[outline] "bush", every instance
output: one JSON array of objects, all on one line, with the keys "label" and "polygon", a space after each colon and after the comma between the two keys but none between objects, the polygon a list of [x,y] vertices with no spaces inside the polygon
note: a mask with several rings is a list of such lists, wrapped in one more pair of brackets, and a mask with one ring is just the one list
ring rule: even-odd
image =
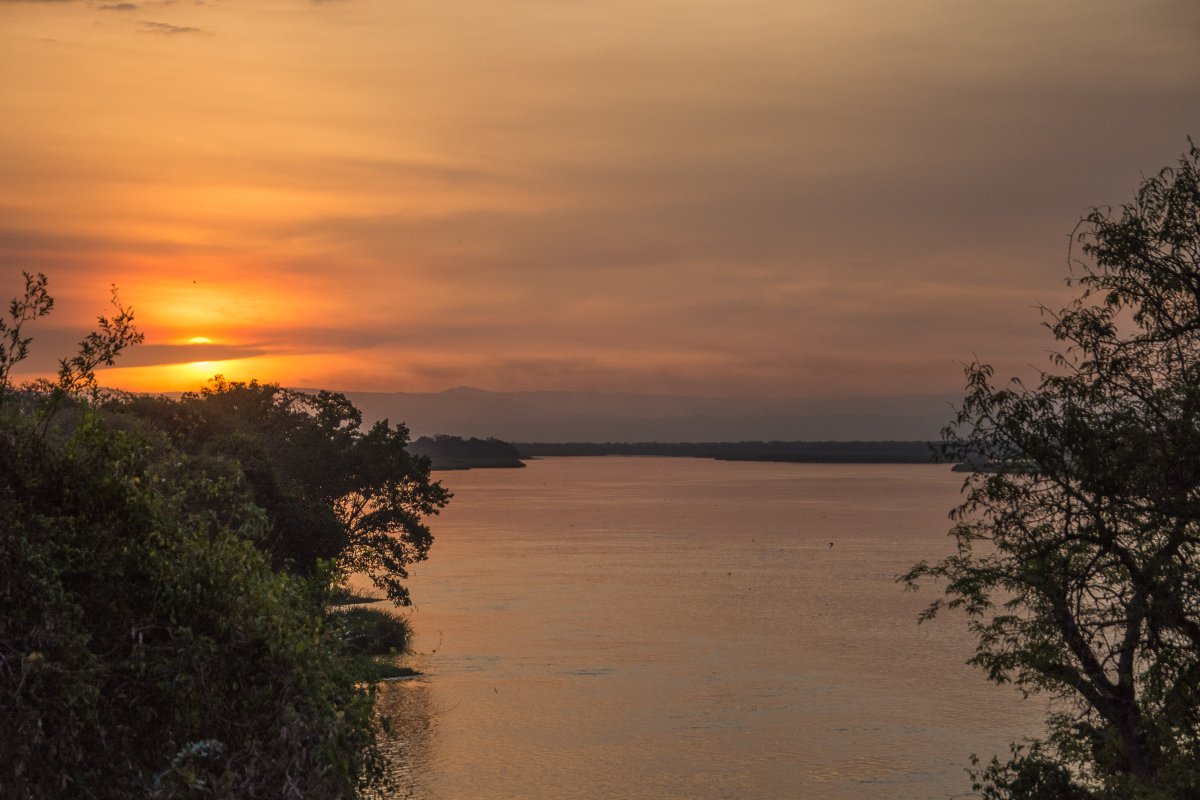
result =
[{"label": "bush", "polygon": [[408,620],[379,609],[357,606],[335,610],[329,616],[329,627],[339,638],[346,652],[357,655],[387,655],[407,652],[411,635],[411,627]]},{"label": "bush", "polygon": [[74,796],[117,797],[353,797],[360,783],[378,775],[369,691],[356,685],[357,674],[322,634],[322,611],[300,579],[276,573],[252,542],[265,528],[265,515],[246,500],[236,480],[195,470],[186,458],[152,461],[156,449],[141,437],[107,428],[96,414],[87,412],[81,426],[60,441],[41,440],[21,419],[6,418],[0,431],[0,714],[0,795],[27,798]]}]

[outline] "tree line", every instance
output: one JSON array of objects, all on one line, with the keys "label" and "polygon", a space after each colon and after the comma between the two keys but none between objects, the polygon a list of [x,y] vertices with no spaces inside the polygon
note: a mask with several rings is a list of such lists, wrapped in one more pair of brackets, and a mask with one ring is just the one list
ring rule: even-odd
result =
[{"label": "tree line", "polygon": [[612,455],[690,457],[743,461],[767,461],[813,463],[933,463],[935,456],[935,443],[919,441],[742,441],[738,442],[612,442],[606,443],[574,442],[566,443],[520,442],[513,445],[523,457],[556,456],[595,456]]}]

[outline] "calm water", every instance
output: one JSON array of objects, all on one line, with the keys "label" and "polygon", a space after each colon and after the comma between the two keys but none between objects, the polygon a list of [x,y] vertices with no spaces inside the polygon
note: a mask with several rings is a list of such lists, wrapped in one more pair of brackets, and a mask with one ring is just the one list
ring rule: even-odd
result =
[{"label": "calm water", "polygon": [[398,796],[429,800],[601,798],[842,798],[891,800],[966,797],[968,754],[1005,753],[1008,740],[1039,732],[1044,706],[1022,701],[1013,690],[994,687],[963,663],[973,648],[959,616],[917,626],[914,617],[932,593],[905,594],[893,579],[915,561],[948,553],[946,512],[956,500],[961,478],[938,466],[753,464],[697,459],[615,458],[539,459],[523,470],[485,470],[441,474],[456,498],[435,524],[436,546],[411,581],[419,679],[384,687],[381,702],[400,726],[388,748],[408,788]]}]

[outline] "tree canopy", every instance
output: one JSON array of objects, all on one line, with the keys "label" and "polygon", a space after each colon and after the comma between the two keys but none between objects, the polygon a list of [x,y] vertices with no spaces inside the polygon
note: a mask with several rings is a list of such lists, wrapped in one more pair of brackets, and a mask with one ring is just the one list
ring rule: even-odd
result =
[{"label": "tree canopy", "polygon": [[407,430],[382,422],[362,431],[360,414],[343,396],[326,392],[310,395],[266,384],[219,381],[181,400],[105,395],[94,371],[140,341],[131,310],[112,297],[116,311],[81,342],[78,355],[62,359],[57,377],[16,386],[11,369],[27,356],[31,339],[26,326],[54,308],[45,276],[26,275],[26,288],[0,327],[0,796],[27,798],[352,798],[380,786],[385,773],[376,742],[372,677],[359,654],[377,652],[363,634],[402,648],[404,627],[327,612],[332,590],[348,570],[370,571],[391,598],[406,601],[405,566],[426,556],[432,538],[423,518],[444,505],[450,495],[429,479],[428,463],[407,453]]},{"label": "tree canopy", "polygon": [[1073,238],[1070,281],[1081,290],[1075,302],[1049,315],[1048,327],[1061,346],[1035,385],[994,383],[992,368],[978,363],[967,367],[967,393],[955,421],[945,432],[944,457],[984,466],[966,478],[963,503],[952,514],[957,551],[937,564],[918,563],[904,578],[912,585],[930,577],[945,582],[945,595],[929,606],[926,617],[947,606],[965,611],[978,642],[973,660],[994,682],[1012,682],[1026,692],[1047,692],[1058,700],[1044,740],[1014,747],[1011,761],[994,761],[975,773],[984,798],[1173,798],[1200,796],[1200,151],[1193,145],[1178,163],[1145,180],[1132,202],[1118,209],[1094,208],[1081,222]]},{"label": "tree canopy", "polygon": [[218,376],[198,392],[185,394],[178,402],[167,398],[123,396],[108,404],[110,409],[144,421],[165,432],[176,446],[193,455],[234,458],[241,466],[256,503],[268,511],[269,527],[263,542],[277,564],[306,574],[328,561],[341,573],[365,572],[390,599],[403,605],[411,602],[404,581],[409,564],[425,559],[433,539],[424,519],[446,505],[451,494],[430,478],[429,460],[411,453],[407,428],[381,420],[363,431],[361,413],[340,393],[324,391],[312,394],[254,381],[233,383]]}]

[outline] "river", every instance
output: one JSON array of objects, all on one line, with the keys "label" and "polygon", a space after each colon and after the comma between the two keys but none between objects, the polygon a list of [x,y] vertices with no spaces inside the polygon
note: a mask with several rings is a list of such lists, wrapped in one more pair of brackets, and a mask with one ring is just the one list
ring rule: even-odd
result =
[{"label": "river", "polygon": [[774,464],[683,458],[541,458],[522,470],[479,470],[439,475],[456,497],[433,525],[436,540],[428,561],[412,569],[417,679],[383,686],[379,706],[394,718],[394,732],[384,744],[401,783],[397,797],[431,800],[803,798],[913,800],[970,796],[966,767],[970,754],[1006,753],[1008,741],[1039,732],[1046,704],[1022,699],[1012,688],[993,686],[965,662],[974,649],[962,618],[951,614],[918,627],[915,617],[934,592],[906,593],[893,579],[916,561],[949,553],[947,513],[957,499],[962,478],[944,466]]}]

